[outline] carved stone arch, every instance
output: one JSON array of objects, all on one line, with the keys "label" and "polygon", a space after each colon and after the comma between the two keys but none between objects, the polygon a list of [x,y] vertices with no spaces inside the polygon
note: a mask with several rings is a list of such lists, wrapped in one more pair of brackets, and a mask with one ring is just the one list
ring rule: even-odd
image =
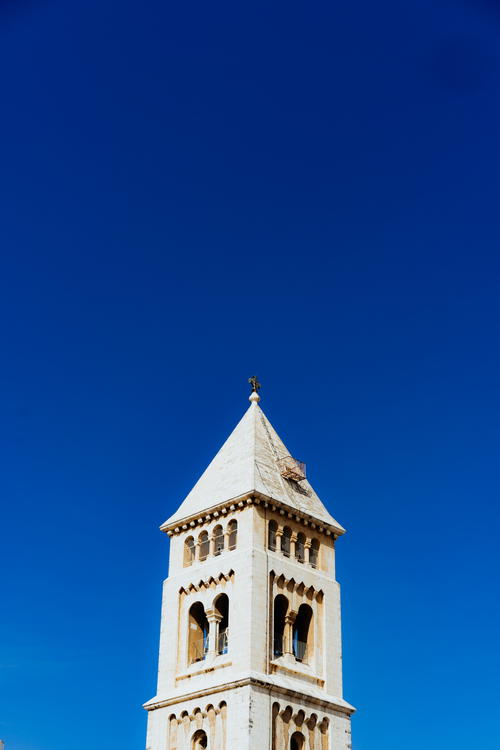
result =
[{"label": "carved stone arch", "polygon": [[191,740],[191,744],[189,750],[204,750],[208,745],[206,732],[199,728],[193,735]]},{"label": "carved stone arch", "polygon": [[322,750],[328,750],[329,742],[329,719],[326,717],[324,717],[319,725],[320,735],[320,739],[321,743],[320,748]]},{"label": "carved stone arch", "polygon": [[296,588],[296,592],[298,596],[303,596],[305,590],[305,586],[304,583],[301,582],[297,584]]},{"label": "carved stone arch", "polygon": [[271,750],[277,750],[277,735],[278,731],[277,730],[278,718],[280,711],[280,706],[278,702],[274,702],[272,706],[272,731],[271,746]]},{"label": "carved stone arch", "polygon": [[193,536],[191,535],[184,540],[183,560],[183,566],[186,567],[190,566],[195,560],[195,552],[196,544]]},{"label": "carved stone arch", "polygon": [[221,701],[219,705],[220,713],[220,719],[221,725],[220,729],[221,739],[221,747],[226,750],[227,746],[227,704],[225,701]]},{"label": "carved stone arch", "polygon": [[317,714],[313,713],[312,713],[310,717],[307,719],[306,724],[308,728],[312,731],[315,727],[317,723],[318,719]]},{"label": "carved stone arch", "polygon": [[230,615],[230,600],[228,595],[223,589],[222,593],[219,589],[214,597],[212,601],[212,611],[216,621],[215,644],[216,655],[227,654],[229,645],[228,639],[229,637]]},{"label": "carved stone arch", "polygon": [[277,579],[276,584],[279,588],[283,588],[285,587],[287,582],[284,575],[282,573]]},{"label": "carved stone arch", "polygon": [[295,582],[294,578],[291,578],[288,582],[287,580],[286,586],[287,590],[291,593],[294,591],[295,587]]},{"label": "carved stone arch", "polygon": [[320,604],[323,600],[324,596],[324,594],[322,590],[319,590],[316,595],[316,599]]},{"label": "carved stone arch", "polygon": [[295,714],[294,719],[294,721],[297,728],[301,728],[305,720],[305,712],[301,709]]},{"label": "carved stone arch", "polygon": [[317,715],[313,712],[310,717],[307,719],[306,724],[308,732],[309,738],[309,750],[316,750],[316,745],[315,741],[316,737],[316,732],[315,730],[317,725],[318,719]]},{"label": "carved stone arch", "polygon": [[315,596],[316,593],[314,588],[315,587],[311,586],[305,591],[306,598],[312,601]]},{"label": "carved stone arch", "polygon": [[209,624],[204,603],[199,600],[192,603],[189,609],[186,627],[187,627],[187,663],[191,664],[198,661],[202,661],[205,657],[208,644]]},{"label": "carved stone arch", "polygon": [[282,711],[281,709],[281,716],[284,721],[289,722],[293,714],[293,710],[291,706],[287,705]]},{"label": "carved stone arch", "polygon": [[290,742],[290,750],[305,750],[305,737],[301,731],[294,731],[291,737]]},{"label": "carved stone arch", "polygon": [[314,656],[314,630],[315,624],[314,615],[314,611],[310,605],[306,603],[302,603],[299,607],[293,625],[293,652],[297,661],[308,663],[312,663]]},{"label": "carved stone arch", "polygon": [[210,738],[210,747],[215,747],[216,743],[216,711],[213,705],[209,704],[205,709],[205,714],[207,717],[209,734]]},{"label": "carved stone arch", "polygon": [[288,645],[286,636],[287,626],[287,616],[289,612],[290,603],[288,597],[281,593],[274,596],[273,608],[272,654],[274,658],[282,656],[286,651]]},{"label": "carved stone arch", "polygon": [[290,722],[293,712],[291,706],[286,706],[280,714],[282,722],[282,748],[288,748],[288,742],[290,730]]},{"label": "carved stone arch", "polygon": [[175,714],[171,714],[168,720],[169,733],[168,736],[168,744],[169,750],[177,750],[178,743],[177,738],[178,726],[178,722]]},{"label": "carved stone arch", "polygon": [[190,729],[191,720],[187,711],[183,711],[180,716],[184,731],[186,737],[188,736]]},{"label": "carved stone arch", "polygon": [[203,725],[203,720],[204,716],[200,708],[198,707],[193,710],[193,712],[192,716],[194,721],[197,728],[198,729],[202,729]]}]

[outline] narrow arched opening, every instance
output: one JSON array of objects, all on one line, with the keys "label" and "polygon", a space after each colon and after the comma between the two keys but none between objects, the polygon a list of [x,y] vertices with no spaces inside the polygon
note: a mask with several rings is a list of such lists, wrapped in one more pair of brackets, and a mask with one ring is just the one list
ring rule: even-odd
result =
[{"label": "narrow arched opening", "polygon": [[229,522],[228,527],[228,550],[232,550],[236,549],[237,543],[237,521],[233,519]]},{"label": "narrow arched opening", "polygon": [[283,532],[281,539],[281,551],[286,557],[290,557],[292,531],[289,527],[284,527]]},{"label": "narrow arched opening", "polygon": [[217,556],[223,552],[224,548],[224,534],[222,526],[219,525],[214,528],[213,534],[214,548],[214,555]]},{"label": "narrow arched opening", "polygon": [[273,656],[278,657],[283,655],[285,647],[284,638],[286,621],[285,620],[289,604],[287,599],[284,595],[280,594],[275,597],[274,603],[273,620]]},{"label": "narrow arched opening", "polygon": [[208,651],[208,643],[209,625],[202,602],[196,602],[189,609],[188,625],[189,629],[188,640],[188,664],[204,660]]},{"label": "narrow arched opening", "polygon": [[305,740],[304,735],[300,732],[294,732],[291,738],[290,743],[290,750],[304,750],[305,746]]},{"label": "narrow arched opening", "polygon": [[192,741],[192,745],[191,743],[192,750],[205,750],[208,746],[208,741],[206,733],[202,730],[197,730],[193,736]]},{"label": "narrow arched opening", "polygon": [[292,642],[294,657],[299,661],[309,663],[312,655],[312,623],[313,609],[307,604],[301,604],[294,622],[293,629],[293,642]]},{"label": "narrow arched opening", "polygon": [[217,650],[217,654],[225,654],[228,650],[229,628],[229,600],[227,594],[222,594],[215,600],[215,608],[216,612],[221,618],[218,625]]},{"label": "narrow arched opening", "polygon": [[184,566],[190,566],[193,562],[195,558],[195,545],[194,540],[192,536],[191,536],[186,539],[184,546]]},{"label": "narrow arched opening", "polygon": [[311,542],[311,546],[309,550],[309,562],[312,567],[317,568],[319,563],[319,543],[318,539],[314,538]]},{"label": "narrow arched opening", "polygon": [[206,560],[209,554],[209,536],[207,531],[203,531],[199,536],[199,557],[200,561]]},{"label": "narrow arched opening", "polygon": [[305,562],[305,535],[302,533],[298,533],[295,548],[295,556],[297,561],[301,563]]},{"label": "narrow arched opening", "polygon": [[276,521],[273,520],[269,522],[268,529],[268,549],[274,551],[276,550],[277,536],[277,532],[278,526]]}]

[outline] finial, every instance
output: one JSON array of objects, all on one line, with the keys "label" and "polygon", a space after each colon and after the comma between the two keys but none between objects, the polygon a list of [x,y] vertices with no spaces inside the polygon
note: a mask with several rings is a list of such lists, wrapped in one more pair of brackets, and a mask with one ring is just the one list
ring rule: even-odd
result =
[{"label": "finial", "polygon": [[257,403],[261,400],[258,392],[261,387],[261,385],[258,380],[257,376],[254,375],[248,379],[248,383],[252,386],[252,391],[249,400],[253,403]]}]

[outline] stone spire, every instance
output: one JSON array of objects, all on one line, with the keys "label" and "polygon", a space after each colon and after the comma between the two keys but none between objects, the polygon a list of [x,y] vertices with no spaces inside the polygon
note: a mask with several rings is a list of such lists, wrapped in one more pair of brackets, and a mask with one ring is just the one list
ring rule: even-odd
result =
[{"label": "stone spire", "polygon": [[258,381],[253,377],[250,381],[253,388],[250,398],[250,407],[196,484],[175,513],[161,526],[161,530],[167,531],[190,520],[206,511],[214,510],[219,506],[251,496],[278,503],[308,519],[323,524],[337,536],[343,534],[345,530],[328,512],[306,478],[297,481],[285,477],[282,467],[282,459],[291,459],[290,453],[259,406]]}]

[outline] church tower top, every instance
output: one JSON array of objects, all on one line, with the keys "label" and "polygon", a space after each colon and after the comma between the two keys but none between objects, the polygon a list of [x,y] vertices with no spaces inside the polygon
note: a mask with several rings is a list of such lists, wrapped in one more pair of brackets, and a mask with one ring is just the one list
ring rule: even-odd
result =
[{"label": "church tower top", "polygon": [[184,527],[232,505],[251,502],[270,502],[287,512],[291,511],[303,520],[324,527],[326,533],[338,537],[346,531],[329,513],[306,478],[304,464],[294,459],[259,406],[260,397],[258,392],[261,386],[254,375],[249,379],[252,389],[249,399],[251,404],[243,417],[176,512],[160,528],[170,534],[179,531]]}]

